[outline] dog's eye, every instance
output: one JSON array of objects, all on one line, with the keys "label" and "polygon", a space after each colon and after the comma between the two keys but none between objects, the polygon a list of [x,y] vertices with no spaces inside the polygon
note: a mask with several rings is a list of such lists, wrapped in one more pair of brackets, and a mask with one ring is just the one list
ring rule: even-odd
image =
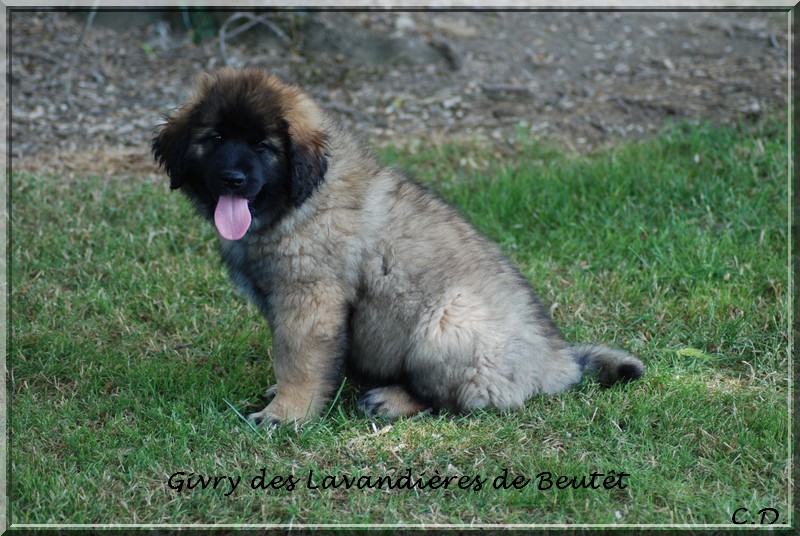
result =
[{"label": "dog's eye", "polygon": [[219,133],[217,132],[213,132],[209,134],[207,139],[211,142],[215,144],[221,144],[224,140],[223,136]]},{"label": "dog's eye", "polygon": [[257,152],[262,152],[266,151],[277,152],[277,148],[275,146],[271,141],[267,140],[263,140],[254,147]]}]

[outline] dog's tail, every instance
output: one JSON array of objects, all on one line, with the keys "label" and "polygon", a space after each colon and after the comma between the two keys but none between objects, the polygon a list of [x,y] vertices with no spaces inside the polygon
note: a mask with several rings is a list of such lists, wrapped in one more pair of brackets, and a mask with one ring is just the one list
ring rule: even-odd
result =
[{"label": "dog's tail", "polygon": [[587,344],[571,348],[572,355],[583,371],[583,375],[593,375],[602,386],[609,386],[619,382],[628,382],[640,378],[644,373],[644,364],[636,357],[624,351],[597,344]]}]

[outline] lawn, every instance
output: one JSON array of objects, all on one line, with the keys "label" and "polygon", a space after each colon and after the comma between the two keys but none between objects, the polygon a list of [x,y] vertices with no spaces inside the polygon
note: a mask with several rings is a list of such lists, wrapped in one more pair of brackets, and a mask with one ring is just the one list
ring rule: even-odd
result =
[{"label": "lawn", "polygon": [[505,525],[729,525],[762,521],[783,527],[792,522],[789,495],[789,188],[785,126],[770,121],[733,128],[673,125],[656,139],[623,145],[583,158],[521,136],[502,154],[477,143],[382,151],[383,159],[428,183],[502,247],[529,278],[570,341],[611,343],[636,353],[647,363],[646,377],[636,383],[604,390],[591,380],[564,394],[531,399],[519,412],[415,417],[394,422],[372,421],[356,413],[357,389],[346,381],[326,415],[302,428],[252,429],[239,416],[260,406],[259,393],[272,381],[269,327],[230,285],[219,260],[214,228],[198,219],[180,194],[168,192],[167,180],[107,176],[76,179],[12,174],[11,310],[9,363],[11,396],[10,524],[54,524]]}]

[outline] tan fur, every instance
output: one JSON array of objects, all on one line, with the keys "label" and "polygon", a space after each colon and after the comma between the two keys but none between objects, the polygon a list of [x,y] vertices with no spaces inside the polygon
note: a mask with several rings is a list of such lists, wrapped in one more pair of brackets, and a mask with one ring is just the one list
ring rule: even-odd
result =
[{"label": "tan fur", "polygon": [[[296,150],[327,159],[327,173],[312,195],[268,228],[256,213],[247,234],[239,241],[222,240],[222,253],[233,279],[262,310],[270,323],[274,347],[275,397],[264,410],[250,417],[258,421],[304,420],[319,413],[339,383],[336,361],[344,346],[349,346],[348,367],[380,386],[366,394],[359,405],[368,413],[395,417],[412,414],[427,408],[463,411],[487,407],[518,409],[530,395],[558,392],[578,383],[598,346],[582,347],[582,359],[563,339],[519,271],[486,239],[455,211],[425,189],[394,170],[383,168],[304,92],[257,71],[227,70],[202,80],[194,105],[201,102],[217,85],[248,84],[279,102]],[[606,362],[608,384],[620,379],[614,368],[624,363],[632,367],[634,379],[643,369],[639,360],[617,349]],[[184,116],[172,120],[183,126]]]}]

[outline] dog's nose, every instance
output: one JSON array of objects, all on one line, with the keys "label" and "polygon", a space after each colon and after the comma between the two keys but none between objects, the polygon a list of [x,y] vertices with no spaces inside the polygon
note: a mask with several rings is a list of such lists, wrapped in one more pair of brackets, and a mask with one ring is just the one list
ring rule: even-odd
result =
[{"label": "dog's nose", "polygon": [[226,170],[221,173],[221,178],[223,183],[228,186],[238,186],[244,183],[246,178],[245,174],[238,170]]}]

